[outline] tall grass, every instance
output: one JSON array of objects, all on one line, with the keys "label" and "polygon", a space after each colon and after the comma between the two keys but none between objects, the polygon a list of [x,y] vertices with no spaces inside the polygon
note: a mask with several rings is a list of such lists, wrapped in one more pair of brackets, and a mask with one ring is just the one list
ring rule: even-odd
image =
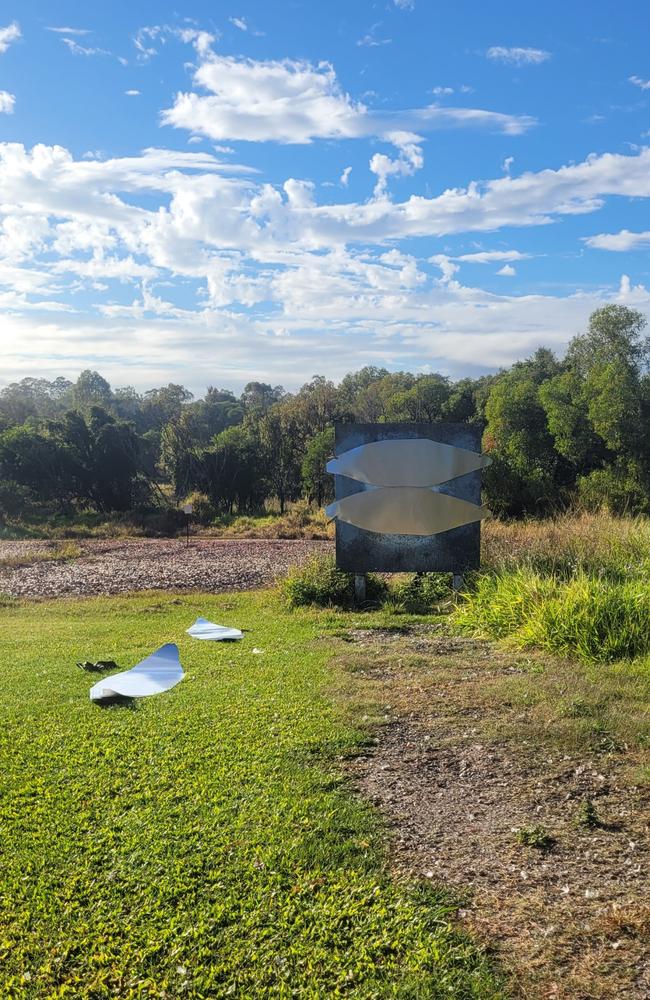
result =
[{"label": "tall grass", "polygon": [[553,519],[504,522],[494,519],[486,522],[483,529],[482,562],[485,568],[500,572],[526,567],[546,575],[570,578],[580,571],[593,575],[625,580],[637,577],[650,578],[650,517],[621,518],[602,512],[567,514]]},{"label": "tall grass", "polygon": [[522,648],[536,646],[563,655],[575,654],[587,661],[608,661],[650,653],[650,588],[647,581],[638,578],[624,581],[591,576],[580,570],[571,580],[555,575],[545,576],[529,568],[523,567],[510,572],[504,571],[479,577],[475,588],[454,612],[455,624],[463,631],[495,638],[508,638],[509,642]]}]

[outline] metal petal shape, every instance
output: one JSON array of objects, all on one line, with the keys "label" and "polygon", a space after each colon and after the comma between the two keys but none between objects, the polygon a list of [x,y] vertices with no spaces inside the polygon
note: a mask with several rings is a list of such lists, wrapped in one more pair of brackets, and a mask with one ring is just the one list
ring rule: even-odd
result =
[{"label": "metal petal shape", "polygon": [[147,696],[160,693],[170,689],[182,680],[184,673],[180,662],[177,644],[169,643],[164,645],[129,670],[103,678],[90,689],[90,700],[99,700],[120,695],[128,698]]},{"label": "metal petal shape", "polygon": [[216,624],[202,617],[198,617],[191,627],[186,630],[187,634],[197,639],[218,641],[221,640],[237,640],[242,638],[243,634],[240,630]]},{"label": "metal petal shape", "polygon": [[348,450],[338,457],[329,461],[326,467],[329,473],[348,477],[365,483],[389,487],[423,487],[434,486],[490,465],[491,460],[475,452],[422,438],[418,439],[401,439],[377,441]]},{"label": "metal petal shape", "polygon": [[327,515],[366,530],[386,534],[398,534],[423,536],[435,534],[481,520],[491,513],[488,509],[445,494],[436,493],[426,488],[401,487],[373,489],[356,493],[336,501],[326,508]]}]

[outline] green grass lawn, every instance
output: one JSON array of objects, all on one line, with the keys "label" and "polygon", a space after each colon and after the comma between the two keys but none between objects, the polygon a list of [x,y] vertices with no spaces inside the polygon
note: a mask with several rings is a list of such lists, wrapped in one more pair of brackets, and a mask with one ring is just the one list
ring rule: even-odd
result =
[{"label": "green grass lawn", "polygon": [[[341,777],[340,757],[354,752],[366,737],[347,722],[327,692],[339,683],[327,634],[343,624],[345,615],[329,612],[285,612],[271,593],[218,596],[152,594],[123,598],[19,604],[0,609],[0,992],[2,998],[348,997],[497,998],[502,994],[478,948],[450,928],[451,903],[433,890],[392,880],[386,870],[380,830],[372,810],[350,794]],[[89,701],[88,690],[97,677],[77,669],[75,660],[114,659],[125,669],[168,640],[178,642],[187,677],[174,690],[128,707],[101,708]],[[201,643],[183,635],[197,614],[250,630],[240,644]]]}]

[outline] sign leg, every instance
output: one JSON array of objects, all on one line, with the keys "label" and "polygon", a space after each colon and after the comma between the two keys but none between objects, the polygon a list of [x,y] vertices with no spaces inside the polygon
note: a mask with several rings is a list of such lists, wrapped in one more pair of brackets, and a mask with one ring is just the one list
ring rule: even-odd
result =
[{"label": "sign leg", "polygon": [[366,593],[367,589],[366,584],[367,583],[365,574],[355,574],[354,582],[355,592],[355,604],[363,604],[366,600]]}]

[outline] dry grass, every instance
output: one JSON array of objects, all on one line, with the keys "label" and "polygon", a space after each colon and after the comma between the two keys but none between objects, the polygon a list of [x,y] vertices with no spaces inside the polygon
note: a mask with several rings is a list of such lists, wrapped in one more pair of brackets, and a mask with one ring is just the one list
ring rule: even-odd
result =
[{"label": "dry grass", "polygon": [[273,513],[257,516],[240,515],[233,518],[223,518],[220,523],[200,530],[200,534],[212,537],[250,539],[289,539],[328,540],[334,538],[334,523],[328,521],[323,510],[312,510],[305,502],[298,502],[286,510],[285,514]]},{"label": "dry grass", "polygon": [[7,568],[16,568],[46,562],[64,562],[77,559],[82,555],[82,548],[75,542],[67,541],[62,543],[40,542],[12,542],[10,548],[6,543],[0,554],[0,567]]},{"label": "dry grass", "polygon": [[507,522],[491,519],[484,523],[482,534],[482,561],[486,568],[501,571],[523,566],[550,573],[566,574],[582,570],[588,572],[627,569],[631,576],[648,567],[650,559],[650,517],[620,518],[602,512],[594,514],[584,513],[566,514],[553,519]]}]

